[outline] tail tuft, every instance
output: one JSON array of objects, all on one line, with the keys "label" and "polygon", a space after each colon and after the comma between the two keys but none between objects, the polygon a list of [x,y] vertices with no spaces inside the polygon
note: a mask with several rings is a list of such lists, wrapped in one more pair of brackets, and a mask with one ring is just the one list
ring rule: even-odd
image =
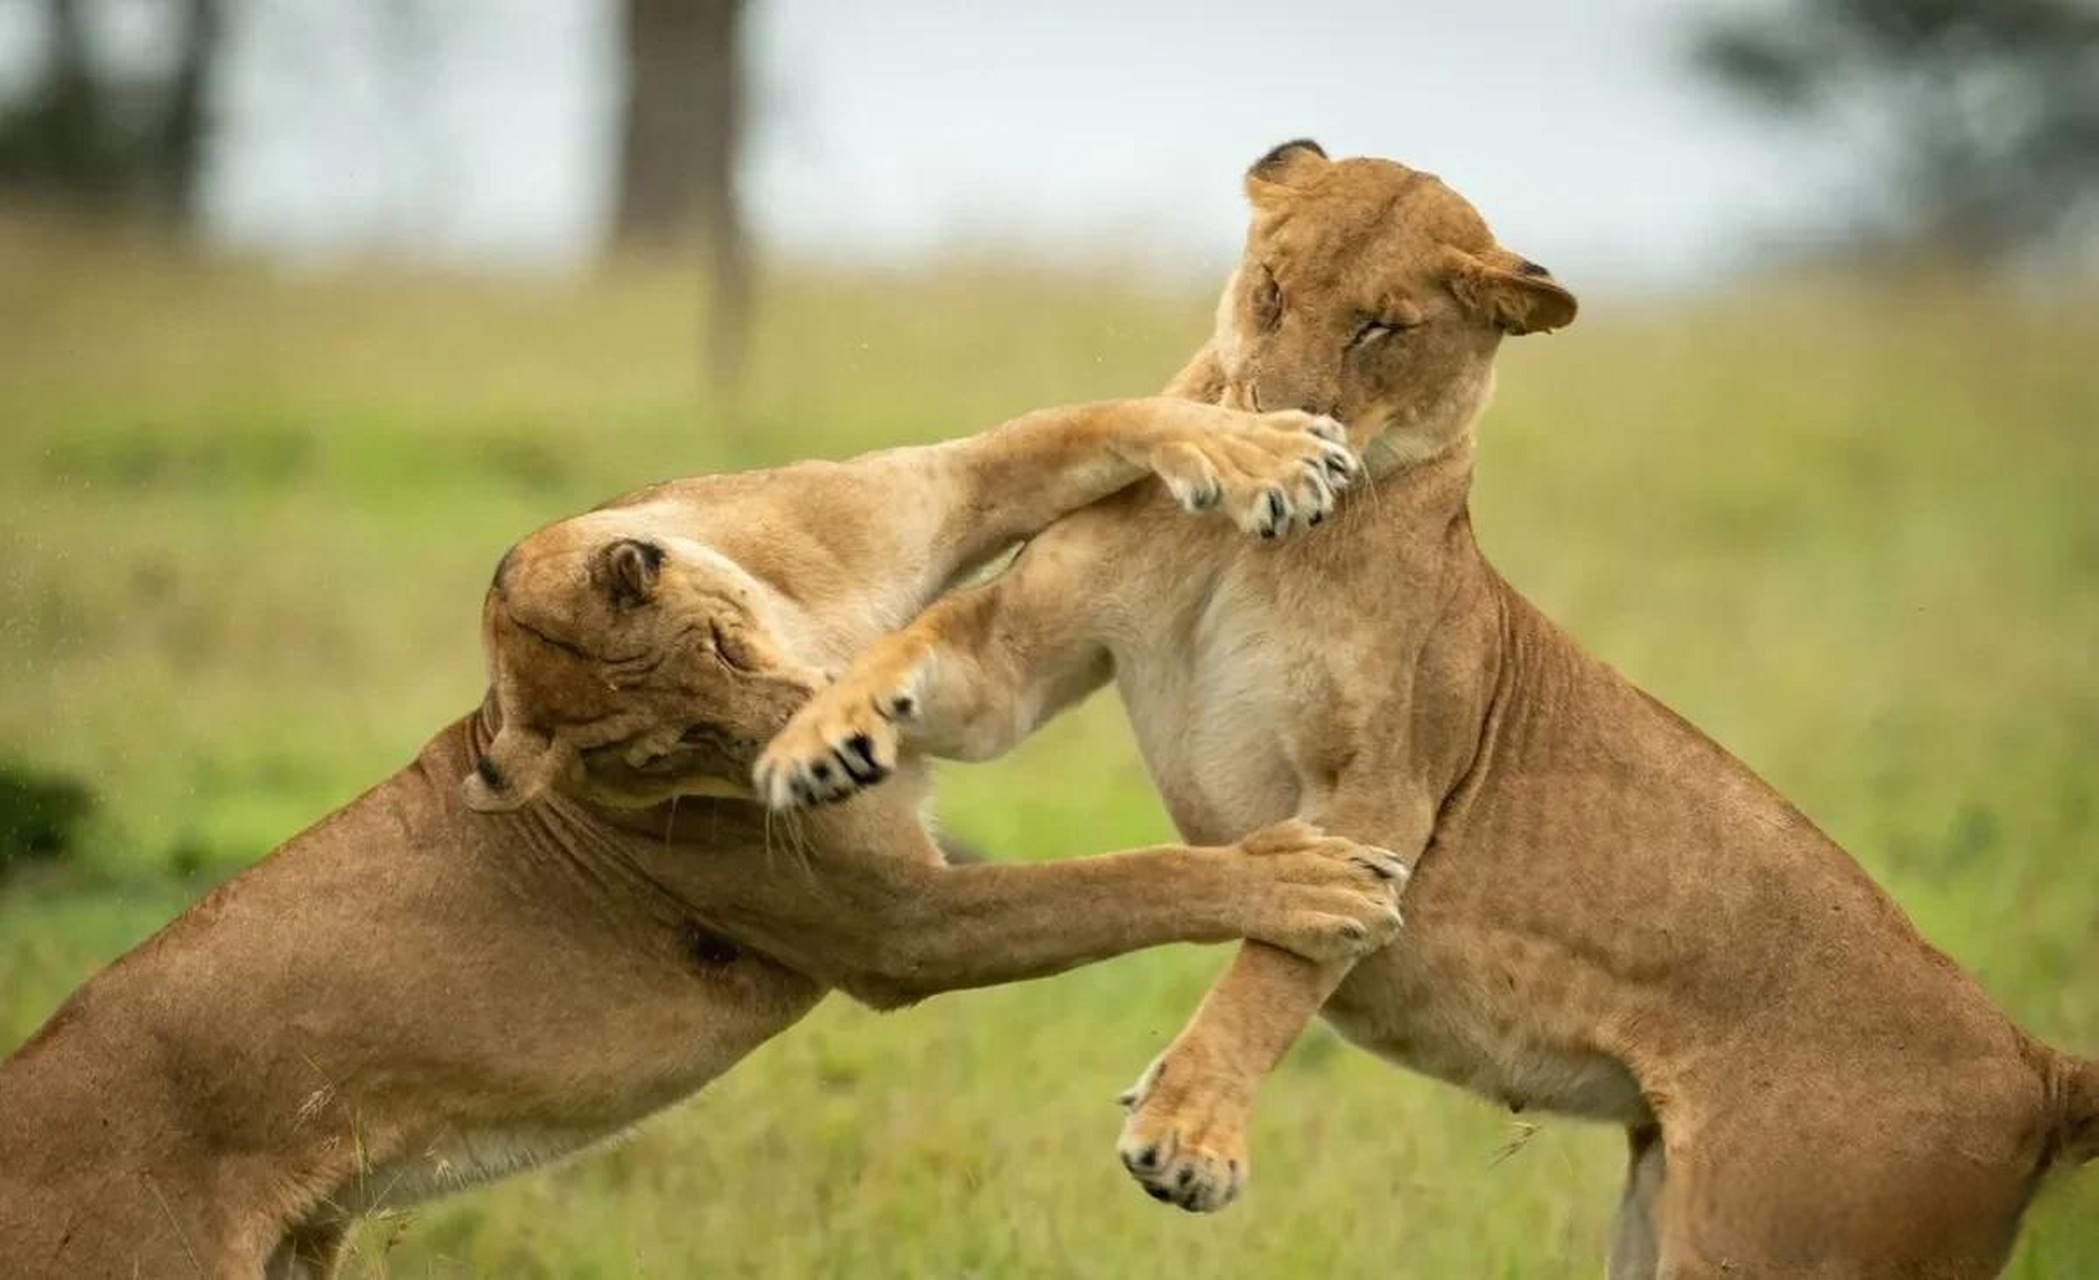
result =
[{"label": "tail tuft", "polygon": [[2065,1055],[2058,1147],[2061,1157],[2073,1166],[2099,1158],[2099,1061]]}]

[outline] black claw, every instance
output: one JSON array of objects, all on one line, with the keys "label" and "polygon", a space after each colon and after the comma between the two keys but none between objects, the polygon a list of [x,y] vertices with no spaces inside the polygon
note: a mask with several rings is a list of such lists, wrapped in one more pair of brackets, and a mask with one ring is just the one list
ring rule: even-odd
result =
[{"label": "black claw", "polygon": [[1285,506],[1283,494],[1279,490],[1271,489],[1266,494],[1267,509],[1270,521],[1275,524],[1280,525],[1284,519]]},{"label": "black claw", "polygon": [[1168,1203],[1175,1202],[1172,1194],[1163,1188],[1144,1183],[1144,1190],[1147,1195],[1158,1201]]},{"label": "black claw", "polygon": [[878,782],[888,775],[888,770],[873,759],[873,741],[866,734],[855,734],[836,753],[841,766],[854,782],[864,785]]},{"label": "black claw", "polygon": [[1195,1178],[1194,1168],[1185,1166],[1178,1171],[1176,1178],[1176,1185],[1184,1190],[1192,1184]]}]

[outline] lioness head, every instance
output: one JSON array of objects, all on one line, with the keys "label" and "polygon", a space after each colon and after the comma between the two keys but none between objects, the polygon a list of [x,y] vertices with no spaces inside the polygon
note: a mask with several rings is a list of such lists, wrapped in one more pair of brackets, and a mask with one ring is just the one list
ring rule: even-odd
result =
[{"label": "lioness head", "polygon": [[1297,141],[1278,146],[1251,166],[1244,183],[1254,210],[1243,259],[1223,293],[1212,348],[1222,372],[1224,404],[1253,410],[1304,409],[1341,418],[1355,442],[1409,461],[1439,453],[1463,434],[1489,397],[1493,356],[1503,335],[1549,331],[1573,322],[1577,300],[1542,267],[1498,245],[1478,211],[1434,176],[1379,158],[1330,159],[1315,142]]},{"label": "lioness head", "polygon": [[823,673],[782,652],[767,590],[726,557],[691,539],[669,536],[645,503],[596,511],[557,523],[524,539],[503,558],[483,605],[483,643],[500,728],[464,784],[466,800],[477,811],[513,810],[552,786],[610,806],[644,807],[680,794],[749,795],[745,780],[759,750],[823,681]]}]

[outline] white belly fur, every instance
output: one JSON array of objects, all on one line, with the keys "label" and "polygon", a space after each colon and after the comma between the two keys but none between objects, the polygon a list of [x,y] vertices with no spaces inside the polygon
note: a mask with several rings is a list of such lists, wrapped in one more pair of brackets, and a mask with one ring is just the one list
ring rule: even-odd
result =
[{"label": "white belly fur", "polygon": [[1507,986],[1443,970],[1424,957],[1434,951],[1433,940],[1403,935],[1399,941],[1360,962],[1322,1012],[1348,1041],[1397,1064],[1472,1091],[1515,1110],[1538,1109],[1630,1126],[1652,1123],[1653,1117],[1636,1079],[1622,1062],[1604,1053],[1568,1042],[1546,1025],[1550,1011],[1533,1011]]}]

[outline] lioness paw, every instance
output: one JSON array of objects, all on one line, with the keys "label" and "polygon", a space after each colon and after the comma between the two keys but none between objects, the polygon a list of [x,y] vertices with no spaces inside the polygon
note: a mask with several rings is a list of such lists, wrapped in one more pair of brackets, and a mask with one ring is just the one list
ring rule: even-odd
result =
[{"label": "lioness paw", "polygon": [[1324,521],[1332,513],[1337,495],[1361,477],[1361,464],[1349,447],[1343,426],[1331,418],[1292,411],[1260,415],[1204,406],[1203,424],[1158,446],[1150,464],[1184,508],[1194,513],[1221,507],[1241,530],[1271,540]]},{"label": "lioness paw", "polygon": [[888,778],[895,771],[899,748],[897,726],[915,717],[918,704],[911,675],[885,679],[873,673],[852,673],[821,691],[791,719],[761,754],[753,770],[754,791],[767,806],[780,811],[841,801]]},{"label": "lioness paw", "polygon": [[1152,1198],[1193,1213],[1214,1213],[1233,1202],[1245,1186],[1250,1166],[1245,1137],[1246,1109],[1228,1100],[1232,1092],[1201,1069],[1198,1062],[1177,1048],[1158,1059],[1121,1099],[1128,1113],[1116,1148],[1125,1169]]},{"label": "lioness paw", "polygon": [[1255,881],[1249,902],[1245,936],[1286,949],[1317,963],[1350,963],[1392,942],[1403,925],[1397,898],[1409,875],[1405,862],[1388,851],[1329,835],[1307,822],[1292,820],[1253,832],[1236,845]]}]

